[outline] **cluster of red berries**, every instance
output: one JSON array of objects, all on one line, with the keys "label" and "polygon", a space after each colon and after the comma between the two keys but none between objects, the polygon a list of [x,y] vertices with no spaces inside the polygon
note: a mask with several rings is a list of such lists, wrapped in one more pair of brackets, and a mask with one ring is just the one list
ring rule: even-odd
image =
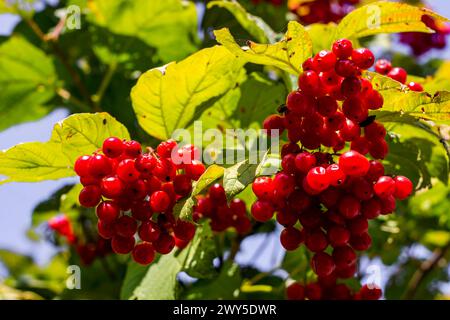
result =
[{"label": "cluster of red berries", "polygon": [[251,231],[252,225],[251,221],[247,215],[246,205],[244,201],[238,198],[235,198],[228,204],[224,188],[219,183],[212,185],[205,196],[199,196],[197,199],[197,204],[194,208],[193,219],[196,223],[203,218],[210,219],[210,225],[212,230],[216,232],[221,232],[231,227],[235,229],[238,234],[243,235]]},{"label": "cluster of red berries", "polygon": [[124,141],[113,136],[104,141],[103,148],[92,155],[81,156],[76,161],[74,168],[84,188],[80,191],[79,198],[80,204],[85,207],[95,207],[98,219],[98,234],[105,239],[111,239],[111,245],[114,252],[120,254],[127,254],[131,252],[134,260],[139,263],[145,265],[153,262],[155,251],[161,254],[169,254],[175,246],[183,247],[192,239],[195,233],[195,225],[175,218],[172,211],[177,200],[190,194],[193,180],[198,180],[205,170],[204,166],[199,160],[199,150],[191,144],[180,148],[174,140],[165,141],[160,143],[155,152],[151,147],[147,153],[143,153],[141,145],[135,141]]},{"label": "cluster of red berries", "polygon": [[414,32],[402,33],[400,36],[400,41],[410,46],[414,55],[419,56],[426,53],[432,49],[442,49],[446,47],[447,40],[446,39],[450,31],[450,25],[437,21],[432,17],[428,15],[424,15],[422,18],[422,22],[429,28],[435,31],[435,33],[424,33]]},{"label": "cluster of red berries", "polygon": [[[286,228],[280,234],[280,242],[286,250],[296,250],[302,242],[314,254],[311,260],[311,267],[318,277],[318,283],[326,283],[328,287],[335,289],[337,278],[346,279],[354,276],[357,264],[356,251],[367,250],[371,244],[371,238],[368,232],[368,220],[394,211],[397,199],[404,199],[412,193],[413,186],[410,180],[402,176],[392,177],[385,175],[382,163],[365,157],[367,153],[374,159],[382,159],[388,154],[388,146],[385,140],[386,128],[369,116],[369,110],[380,109],[383,105],[383,98],[372,86],[368,80],[361,77],[362,71],[373,66],[375,59],[371,51],[364,48],[354,50],[349,40],[342,39],[335,42],[331,51],[324,50],[303,63],[303,72],[298,79],[299,89],[288,94],[284,115],[271,115],[263,122],[264,129],[286,131],[289,142],[282,147],[282,170],[273,177],[257,177],[251,187],[258,199],[252,206],[251,212],[255,220],[263,222],[272,218],[275,212],[277,221]],[[333,148],[333,153],[305,151],[317,149],[322,146]],[[351,150],[336,156],[336,152],[345,148],[348,141]],[[342,294],[343,286],[339,286],[337,290]],[[335,298],[344,295],[330,294]]]},{"label": "cluster of red berries", "polygon": [[[387,76],[405,85],[408,75],[406,70],[400,67],[393,67],[391,62],[386,59],[378,59],[375,64],[375,71],[380,74]],[[410,90],[420,92],[424,91],[423,86],[419,83],[412,81],[410,81],[407,85]]]},{"label": "cluster of red berries", "polygon": [[305,25],[316,23],[322,23],[339,22],[346,14],[355,9],[355,5],[359,4],[361,0],[315,0],[311,1],[292,1],[292,3],[289,7],[290,11],[297,15],[300,22]]},{"label": "cluster of red berries", "polygon": [[317,282],[311,282],[304,286],[298,282],[291,283],[286,289],[286,295],[288,300],[303,300],[306,298],[310,300],[379,300],[382,295],[381,289],[375,285],[363,285],[358,292],[354,293],[351,290],[347,285],[342,283],[338,284],[330,284],[323,281],[319,281]]},{"label": "cluster of red berries", "polygon": [[60,236],[66,239],[68,244],[74,247],[81,261],[85,265],[89,265],[93,263],[96,258],[100,258],[104,257],[112,252],[111,248],[111,244],[110,240],[99,237],[96,239],[91,241],[81,240],[82,237],[77,237],[74,232],[72,224],[68,217],[65,215],[59,215],[52,218],[48,221],[48,225],[50,229]]}]

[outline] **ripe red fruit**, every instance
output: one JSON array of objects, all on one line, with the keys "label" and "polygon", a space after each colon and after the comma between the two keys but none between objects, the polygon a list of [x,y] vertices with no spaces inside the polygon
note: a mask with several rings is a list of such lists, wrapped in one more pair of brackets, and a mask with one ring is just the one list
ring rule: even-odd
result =
[{"label": "ripe red fruit", "polygon": [[360,128],[358,124],[349,119],[346,119],[344,124],[340,131],[340,136],[346,141],[352,141],[356,139],[356,138],[360,136]]},{"label": "ripe red fruit", "polygon": [[156,251],[161,254],[167,254],[171,252],[175,245],[175,240],[172,236],[167,233],[161,233],[157,240],[153,241],[153,246]]},{"label": "ripe red fruit", "polygon": [[372,241],[370,235],[366,232],[359,235],[352,235],[350,239],[350,244],[355,250],[362,251],[368,250],[370,248]]},{"label": "ripe red fruit", "polygon": [[389,151],[389,147],[387,143],[384,139],[380,139],[371,141],[369,149],[369,152],[372,157],[376,159],[384,159],[388,153]]},{"label": "ripe red fruit", "polygon": [[326,169],[326,174],[328,178],[329,183],[333,186],[338,186],[342,184],[345,180],[346,176],[345,174],[338,164],[330,164]]},{"label": "ripe red fruit", "polygon": [[135,160],[129,159],[125,159],[118,164],[117,169],[117,175],[122,181],[127,182],[131,182],[137,180],[139,177],[139,172],[135,167]]},{"label": "ripe red fruit", "polygon": [[365,98],[366,106],[371,110],[376,110],[382,108],[382,107],[384,103],[384,99],[383,97],[378,91],[374,90],[370,90],[370,91],[366,93]]},{"label": "ripe red fruit", "polygon": [[280,237],[280,241],[282,245],[285,249],[289,251],[297,249],[304,239],[303,238],[303,234],[301,231],[294,227],[287,227],[281,232]]},{"label": "ripe red fruit", "polygon": [[150,197],[150,204],[153,212],[165,212],[168,208],[171,202],[169,195],[164,191],[155,191]]},{"label": "ripe red fruit", "polygon": [[338,106],[337,101],[333,98],[329,96],[322,96],[317,99],[317,110],[321,115],[325,117],[329,117],[335,114],[338,108]]},{"label": "ripe red fruit", "polygon": [[335,226],[330,227],[327,234],[329,242],[332,247],[337,247],[342,246],[347,244],[350,238],[350,233],[345,227],[337,225],[333,225]]},{"label": "ripe red fruit", "polygon": [[419,83],[415,82],[409,82],[408,84],[408,88],[412,91],[420,92],[424,91],[424,90],[423,86]]},{"label": "ripe red fruit", "polygon": [[367,285],[367,284],[362,287],[361,288],[359,292],[360,295],[362,300],[378,300],[380,299],[382,295],[382,291],[377,285],[373,284]]},{"label": "ripe red fruit", "polygon": [[364,176],[368,172],[370,165],[369,160],[359,153],[355,151],[349,151],[342,154],[339,158],[339,165],[346,175],[353,176]]},{"label": "ripe red fruit", "polygon": [[155,251],[151,243],[145,242],[143,242],[138,244],[133,248],[132,254],[134,261],[142,265],[147,265],[153,262],[155,255]]},{"label": "ripe red fruit", "polygon": [[77,175],[81,177],[86,176],[88,176],[90,173],[89,166],[91,158],[91,156],[86,155],[78,157],[74,165],[74,169]]},{"label": "ripe red fruit", "polygon": [[336,267],[332,257],[326,253],[322,252],[317,252],[313,257],[311,261],[311,266],[314,272],[320,277],[326,277],[332,274]]},{"label": "ripe red fruit", "polygon": [[363,100],[358,96],[351,96],[345,100],[342,107],[343,112],[346,117],[353,121],[357,123],[359,123],[367,119],[368,115],[368,109]]},{"label": "ripe red fruit", "polygon": [[406,177],[402,176],[397,176],[394,178],[395,184],[395,188],[394,197],[400,200],[403,200],[409,197],[413,190],[413,185],[411,181]]},{"label": "ripe red fruit", "polygon": [[194,237],[196,229],[195,225],[189,222],[178,219],[174,227],[174,235],[178,238],[182,240],[188,241],[192,239]]},{"label": "ripe red fruit", "polygon": [[307,173],[310,169],[316,165],[316,157],[308,152],[303,152],[298,154],[297,154],[295,158],[295,165],[298,170],[299,171],[303,173]]},{"label": "ripe red fruit", "polygon": [[310,300],[320,300],[322,297],[322,290],[319,284],[315,283],[310,283],[306,285],[305,289],[306,297]]},{"label": "ripe red fruit", "polygon": [[367,139],[372,140],[379,140],[383,139],[386,135],[386,130],[384,126],[380,123],[376,121],[375,121],[370,124],[364,128],[364,132]]},{"label": "ripe red fruit", "polygon": [[368,219],[373,219],[377,217],[381,214],[381,206],[380,202],[376,199],[369,199],[371,200],[363,201],[361,207],[361,212],[364,217]]},{"label": "ripe red fruit", "polygon": [[274,212],[274,208],[270,202],[261,200],[256,200],[253,204],[251,208],[251,213],[254,219],[260,222],[265,222],[269,220],[273,217]]},{"label": "ripe red fruit", "polygon": [[185,173],[193,180],[198,180],[203,173],[204,173],[206,169],[204,164],[201,161],[193,159],[190,164],[186,164],[185,167]]},{"label": "ripe red fruit", "polygon": [[351,41],[347,39],[340,39],[333,43],[332,50],[335,55],[340,59],[345,59],[351,56],[353,51],[353,47]]},{"label": "ripe red fruit", "polygon": [[278,136],[281,135],[285,128],[284,123],[284,119],[282,116],[278,115],[269,115],[263,122],[263,128],[268,131],[269,135],[274,136],[276,132],[275,130],[278,130]]},{"label": "ripe red fruit", "polygon": [[392,195],[385,198],[381,198],[379,199],[381,206],[381,214],[384,215],[391,213],[395,210],[396,206],[396,204],[394,196],[393,197]]},{"label": "ripe red fruit", "polygon": [[275,195],[279,197],[285,197],[287,196],[294,191],[295,186],[295,182],[294,178],[290,175],[280,172],[282,173],[277,173],[273,179],[273,182],[272,182],[274,190]]},{"label": "ripe red fruit", "polygon": [[171,158],[172,156],[172,151],[177,148],[177,143],[175,140],[171,139],[167,140],[162,142],[158,145],[156,150],[158,155],[162,158]]},{"label": "ripe red fruit", "polygon": [[298,82],[299,88],[303,91],[308,94],[314,95],[318,93],[320,89],[320,83],[319,78],[316,72],[314,71],[308,70],[310,71],[306,71],[299,77]]},{"label": "ripe red fruit", "polygon": [[308,173],[306,177],[306,181],[308,185],[312,190],[320,192],[328,188],[328,187],[330,183],[329,177],[325,168],[321,167],[313,167]]},{"label": "ripe red fruit", "polygon": [[161,231],[157,224],[152,221],[148,221],[142,223],[139,228],[139,233],[138,231],[139,236],[143,241],[152,242],[156,241],[159,237],[161,233]]},{"label": "ripe red fruit", "polygon": [[360,216],[353,219],[348,222],[348,228],[350,231],[351,235],[360,235],[367,232],[368,230],[368,222],[366,218]]},{"label": "ripe red fruit", "polygon": [[350,148],[350,149],[358,152],[363,155],[365,155],[369,152],[370,146],[370,141],[365,137],[358,137],[351,141]]},{"label": "ripe red fruit", "polygon": [[321,50],[323,51],[318,52],[314,58],[314,61],[318,71],[328,71],[333,68],[336,62],[336,56],[333,52],[325,50]]},{"label": "ripe red fruit", "polygon": [[135,240],[133,236],[131,237],[124,237],[117,235],[112,238],[111,242],[111,246],[114,252],[118,254],[126,254],[130,253],[133,249],[135,244]]},{"label": "ripe red fruit", "polygon": [[328,241],[326,236],[323,231],[319,230],[321,229],[317,229],[306,233],[305,244],[308,249],[313,252],[319,252],[325,250],[328,245]]},{"label": "ripe red fruit", "polygon": [[373,161],[370,161],[369,171],[367,172],[366,179],[367,179],[372,182],[374,182],[378,180],[378,178],[384,175],[384,167],[381,162],[380,162],[376,160],[371,160]]},{"label": "ripe red fruit", "polygon": [[406,82],[407,77],[407,73],[404,69],[399,67],[395,67],[388,72],[387,76],[403,84]]},{"label": "ripe red fruit", "polygon": [[274,189],[273,188],[273,183],[272,178],[266,176],[262,176],[256,178],[253,183],[252,186],[253,193],[257,196],[258,199],[263,200],[269,200],[272,198]]},{"label": "ripe red fruit", "polygon": [[305,298],[305,287],[299,283],[297,282],[295,282],[286,287],[286,296],[288,300],[304,300]]},{"label": "ripe red fruit", "polygon": [[103,142],[102,150],[105,155],[110,158],[115,158],[119,157],[122,153],[124,149],[123,141],[120,139],[116,137],[110,137]]},{"label": "ripe red fruit", "polygon": [[388,176],[381,176],[374,185],[374,190],[375,194],[382,198],[385,198],[389,196],[393,195],[396,190],[396,185],[395,180]]},{"label": "ripe red fruit", "polygon": [[153,156],[149,154],[142,154],[136,158],[135,165],[136,169],[143,174],[146,178],[151,176],[151,173],[157,162],[157,159]]},{"label": "ripe red fruit", "polygon": [[385,75],[392,69],[392,65],[390,61],[385,59],[379,59],[375,64],[375,71],[380,74]]},{"label": "ripe red fruit", "polygon": [[90,158],[89,167],[89,175],[95,177],[103,177],[111,173],[112,169],[112,165],[111,164],[110,159],[109,159],[103,155],[99,154],[95,154]]},{"label": "ripe red fruit", "polygon": [[352,51],[352,59],[359,68],[364,69],[368,69],[374,64],[375,58],[373,54],[369,49],[365,48],[359,48]]},{"label": "ripe red fruit", "polygon": [[110,223],[104,222],[106,221],[99,220],[97,224],[97,227],[98,233],[102,238],[107,239],[111,239],[115,234],[115,226],[114,222]]},{"label": "ripe red fruit", "polygon": [[287,96],[286,103],[287,108],[292,111],[297,115],[304,116],[312,114],[317,109],[317,103],[316,99],[312,96],[310,92],[306,91],[305,92],[299,91],[293,91]]},{"label": "ripe red fruit", "polygon": [[339,213],[343,216],[348,219],[351,219],[355,217],[360,214],[360,201],[354,197],[350,195],[346,195],[340,199],[338,206]]},{"label": "ripe red fruit", "polygon": [[358,75],[360,71],[355,62],[345,59],[344,59],[337,61],[337,62],[335,66],[335,72],[340,76],[344,77],[348,77],[357,76]]},{"label": "ripe red fruit", "polygon": [[101,199],[101,191],[100,187],[93,185],[88,185],[90,186],[85,186],[80,192],[79,197],[79,201],[82,206],[88,208],[97,206]]},{"label": "ripe red fruit", "polygon": [[118,205],[115,203],[111,201],[104,201],[97,206],[96,211],[97,216],[99,220],[102,220],[106,222],[111,222],[115,220],[116,220],[120,213],[120,209]]},{"label": "ripe red fruit", "polygon": [[334,249],[332,254],[334,262],[335,262],[336,268],[340,270],[345,269],[355,264],[357,258],[356,254],[354,250],[348,246],[341,246]]},{"label": "ripe red fruit", "polygon": [[192,189],[192,184],[191,179],[188,175],[184,174],[180,174],[176,176],[175,177],[173,181],[174,190],[176,194],[181,196],[184,197],[190,194]]},{"label": "ripe red fruit", "polygon": [[341,85],[341,92],[345,97],[349,97],[354,96],[360,93],[361,91],[361,81],[356,77],[348,77],[346,78],[345,78]]},{"label": "ripe red fruit", "polygon": [[127,237],[131,237],[136,233],[137,229],[137,223],[135,219],[129,216],[123,216],[116,220],[115,227],[116,233],[120,236],[127,238]]},{"label": "ripe red fruit", "polygon": [[130,157],[135,158],[139,156],[142,152],[142,148],[140,144],[136,141],[132,140],[128,141],[126,141],[123,143],[124,147],[124,153]]}]

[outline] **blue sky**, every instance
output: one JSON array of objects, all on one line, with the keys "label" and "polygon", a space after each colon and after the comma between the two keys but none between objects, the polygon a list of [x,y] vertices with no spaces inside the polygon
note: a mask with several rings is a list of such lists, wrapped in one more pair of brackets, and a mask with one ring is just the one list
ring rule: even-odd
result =
[{"label": "blue sky", "polygon": [[[36,243],[27,239],[25,234],[30,225],[32,209],[36,204],[45,199],[52,193],[68,182],[74,179],[64,179],[57,181],[48,181],[37,183],[13,183],[0,186],[0,249],[7,249],[34,256],[38,263],[44,263],[54,252],[54,248],[43,241]],[[35,141],[45,141],[49,139],[53,124],[67,116],[67,112],[63,109],[57,109],[46,117],[36,122],[18,125],[4,131],[0,132],[0,150],[8,148],[22,142]],[[268,238],[262,235],[244,242],[241,253],[237,257],[238,262],[245,263],[253,262],[257,266],[264,270],[268,270],[279,263],[282,256],[281,247],[276,235]],[[18,21],[17,17],[10,15],[0,15],[0,35],[8,35]],[[450,1],[439,0],[427,1],[435,10],[445,16],[450,17]],[[450,59],[450,45],[445,51],[434,52],[430,55]],[[266,243],[262,247],[265,254],[254,255],[255,248],[259,248],[262,243]]]}]

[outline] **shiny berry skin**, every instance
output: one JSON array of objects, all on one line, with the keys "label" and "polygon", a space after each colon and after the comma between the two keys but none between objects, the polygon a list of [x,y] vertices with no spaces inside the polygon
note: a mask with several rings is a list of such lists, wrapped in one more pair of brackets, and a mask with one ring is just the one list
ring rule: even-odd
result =
[{"label": "shiny berry skin", "polygon": [[225,204],[227,201],[225,191],[223,187],[223,186],[218,183],[215,183],[214,185],[210,187],[209,191],[209,195],[213,203],[218,204]]},{"label": "shiny berry skin", "polygon": [[369,49],[365,48],[361,48],[353,50],[352,55],[352,59],[359,68],[364,69],[369,69],[374,64],[375,58],[373,54]]},{"label": "shiny berry skin", "polygon": [[342,246],[347,244],[350,238],[350,232],[345,228],[342,226],[337,225],[330,227],[327,234],[329,242],[332,247],[337,247]]},{"label": "shiny berry skin", "polygon": [[111,222],[117,219],[120,213],[120,209],[118,205],[115,203],[111,201],[104,201],[97,206],[96,211],[97,216],[99,220],[102,220],[106,222]]},{"label": "shiny berry skin", "polygon": [[351,56],[353,51],[353,47],[351,41],[347,39],[340,39],[333,43],[332,50],[335,55],[340,59],[345,59]]},{"label": "shiny berry skin", "polygon": [[407,77],[407,73],[404,69],[399,67],[396,67],[394,68],[388,72],[387,76],[403,84],[406,82]]},{"label": "shiny berry skin", "polygon": [[115,224],[113,223],[108,223],[104,221],[100,220],[99,220],[97,224],[97,227],[98,233],[102,238],[106,239],[110,239],[116,234],[115,231]]},{"label": "shiny berry skin", "polygon": [[85,187],[80,191],[79,197],[79,201],[82,206],[88,208],[97,206],[101,199],[101,191],[100,187],[94,185],[90,185]]},{"label": "shiny berry skin", "polygon": [[389,196],[393,195],[396,190],[396,185],[395,180],[388,176],[381,176],[374,185],[374,190],[375,194],[382,198],[385,198]]},{"label": "shiny berry skin", "polygon": [[123,194],[125,187],[124,183],[116,176],[110,176],[103,178],[101,182],[101,189],[103,196],[104,196],[111,199],[116,198]]},{"label": "shiny berry skin", "polygon": [[346,175],[353,176],[364,176],[368,172],[370,165],[369,160],[359,153],[355,151],[347,151],[339,157],[339,165]]},{"label": "shiny berry skin", "polygon": [[361,212],[364,217],[368,219],[374,219],[378,217],[381,213],[381,206],[380,202],[376,199],[372,199],[365,201],[363,201],[361,205]]},{"label": "shiny berry skin", "polygon": [[346,195],[340,199],[338,206],[339,213],[344,217],[348,219],[352,219],[360,214],[360,201],[356,198],[350,195]]},{"label": "shiny berry skin", "polygon": [[321,115],[325,117],[329,117],[335,114],[338,108],[338,106],[337,101],[333,98],[329,96],[322,96],[317,99],[317,110]]},{"label": "shiny berry skin", "polygon": [[333,68],[336,62],[336,56],[333,52],[325,50],[323,50],[316,54],[314,58],[316,67],[317,66],[317,71],[328,71]]},{"label": "shiny berry skin", "polygon": [[359,137],[361,132],[360,128],[358,124],[349,119],[346,119],[344,124],[340,131],[340,134],[342,138],[346,141],[352,141]]},{"label": "shiny berry skin", "polygon": [[177,221],[174,227],[174,235],[178,238],[182,240],[188,241],[192,239],[194,237],[196,229],[195,225],[189,222],[180,220],[177,220]]},{"label": "shiny berry skin", "polygon": [[[306,92],[298,91],[293,91],[287,96],[286,103],[287,108],[292,111],[296,114],[302,116],[310,115],[315,111],[317,107],[317,103],[316,99],[312,96],[310,92],[304,91]],[[284,124],[283,127],[287,127]]]},{"label": "shiny berry skin", "polygon": [[334,248],[332,255],[337,269],[345,269],[355,264],[357,258],[356,254],[354,250],[348,246],[339,246],[341,247]]},{"label": "shiny berry skin", "polygon": [[365,137],[358,137],[351,141],[350,148],[350,149],[358,152],[363,155],[365,155],[369,152],[370,148],[370,141]]},{"label": "shiny berry skin", "polygon": [[158,225],[152,221],[146,221],[148,222],[143,222],[140,226],[138,232],[139,236],[143,241],[152,242],[157,240],[161,234],[161,231]]},{"label": "shiny berry skin", "polygon": [[146,176],[144,177],[149,177],[151,174],[154,167],[156,166],[157,160],[155,157],[149,154],[143,154],[139,156],[138,156],[135,161],[135,168],[144,175]]},{"label": "shiny berry skin", "polygon": [[348,228],[350,231],[351,235],[360,235],[367,232],[368,230],[368,222],[366,218],[360,216],[353,219],[348,222]]},{"label": "shiny berry skin", "polygon": [[141,144],[136,141],[132,140],[128,141],[126,141],[123,143],[124,147],[124,153],[130,157],[135,158],[139,156],[142,152],[142,149]]},{"label": "shiny berry skin", "polygon": [[291,251],[297,249],[304,239],[303,240],[303,235],[301,231],[294,227],[287,227],[281,232],[280,237],[280,241],[282,245],[286,250]]},{"label": "shiny berry skin", "polygon": [[314,71],[306,71],[299,77],[298,82],[299,88],[304,92],[308,94],[314,95],[318,93],[320,89],[320,83],[319,78],[316,72]]},{"label": "shiny berry skin", "polygon": [[376,160],[371,160],[370,162],[369,169],[367,173],[366,178],[367,179],[372,182],[373,182],[377,181],[379,177],[383,176],[385,172],[384,169],[384,167],[382,163]]},{"label": "shiny berry skin", "polygon": [[317,71],[317,67],[313,58],[309,58],[303,62],[302,67],[303,71],[314,70],[312,71]]},{"label": "shiny berry skin", "polygon": [[252,190],[258,199],[263,200],[269,200],[272,198],[274,189],[273,187],[273,183],[272,178],[265,176],[260,176],[262,177],[257,177],[254,181],[252,185]]},{"label": "shiny berry skin", "polygon": [[139,172],[135,167],[135,160],[129,159],[125,159],[118,164],[117,169],[117,175],[122,181],[127,182],[131,182],[137,180],[139,177]]},{"label": "shiny berry skin", "polygon": [[190,164],[186,164],[184,168],[185,168],[185,173],[193,180],[198,180],[203,173],[204,173],[206,169],[204,164],[200,161],[195,159],[193,160],[192,160]]},{"label": "shiny berry skin", "polygon": [[102,150],[105,155],[110,158],[116,158],[120,156],[123,152],[124,148],[123,141],[120,139],[116,137],[110,137],[103,142]]},{"label": "shiny berry skin", "polygon": [[295,182],[294,178],[290,175],[283,173],[277,173],[273,179],[273,186],[275,195],[281,197],[285,197],[287,196],[294,191],[295,186]]},{"label": "shiny berry skin", "polygon": [[103,155],[100,154],[96,154],[91,157],[89,165],[89,174],[94,177],[103,177],[111,173],[112,169],[112,165],[111,164],[110,159],[109,159]]},{"label": "shiny berry skin", "polygon": [[328,245],[328,241],[326,235],[319,229],[306,233],[305,242],[305,244],[308,249],[313,252],[320,252],[324,250],[325,250]]},{"label": "shiny berry skin", "polygon": [[387,196],[389,197],[379,199],[381,207],[381,214],[384,215],[392,213],[395,210],[396,206],[396,202],[394,196]]},{"label": "shiny berry skin", "polygon": [[357,123],[359,123],[365,120],[368,116],[368,109],[363,99],[362,99],[358,96],[351,96],[345,100],[342,107],[343,112],[347,118]]},{"label": "shiny berry skin", "polygon": [[135,241],[134,237],[124,237],[117,235],[112,238],[111,242],[111,246],[113,251],[118,254],[126,254],[130,253],[133,249],[135,245]]},{"label": "shiny berry skin", "polygon": [[230,208],[234,215],[239,216],[246,216],[247,211],[245,202],[242,200],[238,198],[234,198],[231,202],[230,204]]},{"label": "shiny berry skin", "polygon": [[412,91],[420,92],[424,91],[424,90],[423,86],[419,83],[415,82],[409,82],[408,84],[408,88]]},{"label": "shiny berry skin", "polygon": [[395,184],[395,189],[394,196],[396,199],[403,200],[410,196],[413,190],[413,185],[411,181],[406,177],[402,176],[397,176],[394,178]]},{"label": "shiny berry skin", "polygon": [[277,132],[279,137],[280,134],[281,135],[285,128],[284,122],[284,118],[282,116],[278,115],[269,115],[263,122],[263,128],[268,131],[269,136],[274,136]]},{"label": "shiny berry skin", "polygon": [[156,150],[158,155],[163,158],[171,158],[172,156],[172,151],[177,148],[177,143],[175,140],[171,139],[162,142],[158,145]]},{"label": "shiny berry skin", "polygon": [[167,254],[171,252],[175,245],[175,239],[170,235],[166,233],[161,233],[157,240],[153,241],[153,246],[156,251],[161,254]]},{"label": "shiny berry skin", "polygon": [[341,85],[341,92],[345,97],[349,97],[354,96],[360,93],[361,91],[361,81],[356,77],[348,77],[346,78],[345,78]]},{"label": "shiny berry skin", "polygon": [[295,158],[295,165],[298,171],[303,172],[301,173],[306,173],[316,165],[316,157],[308,152],[303,152],[298,154],[297,154]]},{"label": "shiny berry skin", "polygon": [[390,70],[391,72],[392,66],[392,65],[390,61],[385,59],[380,59],[376,61],[375,66],[375,71],[383,75],[387,75]]},{"label": "shiny berry skin", "polygon": [[287,154],[282,158],[281,165],[284,172],[290,174],[295,174],[297,170],[295,164],[295,155],[293,154]]},{"label": "shiny berry skin", "polygon": [[352,235],[350,240],[350,244],[353,248],[354,249],[360,251],[365,251],[369,249],[371,245],[372,241],[371,236],[367,233],[363,233],[360,235]]},{"label": "shiny berry skin", "polygon": [[154,212],[165,212],[168,208],[171,202],[169,195],[164,191],[155,191],[150,197],[150,203],[151,207]]},{"label": "shiny berry skin", "polygon": [[83,177],[81,176],[86,176],[90,175],[89,164],[90,164],[91,156],[85,155],[84,156],[80,156],[76,161],[74,165],[74,169],[78,176]]},{"label": "shiny berry skin", "polygon": [[382,291],[377,285],[373,284],[367,285],[367,284],[362,287],[361,288],[359,292],[360,295],[362,300],[379,300],[382,296]]},{"label": "shiny berry skin", "polygon": [[311,261],[311,266],[314,272],[320,277],[326,277],[332,274],[332,273],[335,269],[335,264],[332,257],[326,253],[322,252],[317,252],[313,257]]},{"label": "shiny berry skin", "polygon": [[360,71],[356,64],[353,61],[345,59],[343,60],[338,60],[335,66],[335,71],[339,76],[346,77],[351,77],[356,76],[358,75]]},{"label": "shiny berry skin", "polygon": [[385,138],[386,134],[386,130],[384,126],[380,123],[376,121],[375,121],[370,124],[364,128],[364,133],[366,138],[370,140],[380,140]]},{"label": "shiny berry skin", "polygon": [[370,143],[369,153],[373,158],[378,159],[384,159],[387,155],[389,151],[389,147],[387,143],[384,139],[379,139],[377,140],[373,140],[371,144]]},{"label": "shiny berry skin", "polygon": [[125,215],[116,220],[115,227],[116,232],[119,236],[126,237],[131,237],[136,233],[137,229],[137,223],[135,219],[129,216],[125,216]]},{"label": "shiny berry skin", "polygon": [[314,190],[320,192],[328,188],[329,184],[330,184],[329,177],[327,174],[326,169],[322,167],[313,167],[308,173],[306,177],[306,181],[309,187]]},{"label": "shiny berry skin", "polygon": [[318,283],[310,283],[305,286],[305,290],[306,296],[309,300],[320,300],[322,296],[322,290]]},{"label": "shiny berry skin", "polygon": [[265,222],[269,220],[273,217],[274,212],[274,208],[270,202],[261,200],[256,200],[253,204],[251,208],[251,213],[254,219],[257,221],[261,222]]},{"label": "shiny berry skin", "polygon": [[297,282],[295,282],[286,287],[286,296],[288,300],[304,300],[305,298],[305,287],[299,283]]},{"label": "shiny berry skin", "polygon": [[382,108],[382,107],[384,103],[384,99],[383,97],[378,91],[374,90],[370,90],[370,91],[366,93],[365,98],[366,106],[371,110],[376,110]]},{"label": "shiny berry skin", "polygon": [[155,251],[151,243],[145,242],[143,242],[138,244],[133,248],[132,255],[134,261],[142,265],[147,265],[153,262],[155,255]]},{"label": "shiny berry skin", "polygon": [[190,194],[190,193],[192,189],[192,184],[191,179],[188,175],[184,174],[180,174],[174,177],[173,183],[174,189],[176,194],[181,196],[184,197]]}]

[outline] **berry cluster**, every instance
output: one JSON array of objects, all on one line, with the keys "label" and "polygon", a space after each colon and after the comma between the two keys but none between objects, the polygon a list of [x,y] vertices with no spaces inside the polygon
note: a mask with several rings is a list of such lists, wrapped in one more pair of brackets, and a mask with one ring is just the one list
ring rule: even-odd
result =
[{"label": "berry cluster", "polygon": [[193,220],[196,222],[203,218],[210,219],[210,225],[212,230],[216,232],[221,232],[231,227],[235,229],[238,234],[243,235],[249,233],[252,227],[252,223],[247,215],[246,205],[243,200],[237,198],[233,199],[228,205],[224,187],[216,182],[209,190],[205,196],[199,196],[197,199],[197,204],[194,209]]},{"label": "berry cluster", "polygon": [[[406,70],[400,67],[393,67],[391,62],[386,59],[378,59],[375,64],[375,71],[380,74],[387,76],[403,84],[405,84],[407,80],[408,75]],[[420,92],[424,91],[423,86],[419,83],[411,81],[407,85],[410,90]]]},{"label": "berry cluster", "polygon": [[422,22],[429,28],[435,31],[435,33],[426,33],[414,32],[402,33],[400,36],[400,41],[410,46],[414,55],[419,56],[426,53],[432,49],[441,49],[445,48],[447,43],[446,39],[448,34],[450,34],[450,25],[437,21],[432,17],[428,15],[424,15],[422,18]]},{"label": "berry cluster", "polygon": [[352,293],[351,289],[346,285],[342,283],[331,286],[324,281],[311,282],[304,286],[298,282],[291,283],[286,289],[286,295],[288,300],[303,300],[306,298],[310,300],[377,300],[381,298],[382,292],[380,288],[375,285],[363,285],[358,292]]},{"label": "berry cluster", "polygon": [[71,222],[66,215],[59,215],[52,218],[48,221],[48,227],[61,237],[65,238],[68,244],[74,247],[76,251],[80,258],[81,262],[85,265],[89,265],[93,263],[96,258],[101,258],[111,253],[111,244],[110,240],[104,239],[99,237],[90,241],[82,240],[83,237],[77,237],[74,232],[74,229]]},{"label": "berry cluster", "polygon": [[[175,246],[183,247],[191,240],[195,232],[195,225],[175,218],[171,212],[177,200],[190,194],[193,180],[197,180],[205,170],[204,166],[199,160],[199,152],[196,147],[189,145],[179,148],[176,142],[172,140],[164,141],[157,146],[156,153],[151,147],[147,153],[143,153],[140,143],[133,141],[126,141],[113,137],[105,140],[102,149],[92,155],[81,156],[76,161],[74,168],[84,187],[79,194],[79,200],[81,205],[88,208],[95,207],[98,219],[98,233],[105,239],[111,239],[111,245],[114,252],[120,254],[126,254],[132,252],[133,259],[140,264],[148,264],[152,262],[155,255],[155,251],[161,254],[169,254]],[[136,233],[140,240],[136,244]]]},{"label": "berry cluster", "polygon": [[[361,77],[362,70],[372,67],[375,59],[371,51],[364,48],[354,50],[349,40],[342,39],[335,42],[331,51],[323,50],[303,64],[304,73],[299,76],[299,89],[288,94],[284,115],[271,115],[264,122],[264,129],[286,130],[289,142],[282,147],[282,170],[273,177],[257,177],[251,187],[258,199],[252,206],[251,212],[255,220],[265,222],[272,218],[275,212],[277,221],[286,228],[280,234],[280,242],[286,250],[295,250],[303,243],[314,254],[311,260],[311,267],[318,277],[318,283],[337,290],[342,293],[343,287],[336,284],[336,280],[353,277],[356,271],[357,251],[367,250],[371,244],[371,238],[368,232],[368,220],[393,212],[396,204],[395,200],[407,198],[414,188],[410,180],[402,176],[392,177],[385,175],[383,164],[375,159],[384,159],[388,152],[388,146],[385,140],[386,131],[383,125],[368,115],[369,110],[380,109],[383,105],[383,99],[379,92],[372,88],[370,81]],[[322,146],[333,149],[333,153],[305,151],[317,149]],[[339,155],[335,153],[345,148],[347,141],[352,149]],[[366,159],[365,154],[369,154],[374,160]]]},{"label": "berry cluster", "polygon": [[355,9],[355,5],[359,4],[361,0],[314,0],[312,1],[301,1],[299,2],[293,1],[289,7],[290,11],[297,15],[300,22],[305,25],[316,23],[322,23],[339,22],[346,14]]}]

